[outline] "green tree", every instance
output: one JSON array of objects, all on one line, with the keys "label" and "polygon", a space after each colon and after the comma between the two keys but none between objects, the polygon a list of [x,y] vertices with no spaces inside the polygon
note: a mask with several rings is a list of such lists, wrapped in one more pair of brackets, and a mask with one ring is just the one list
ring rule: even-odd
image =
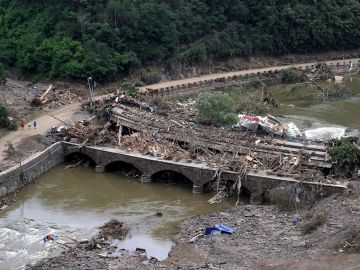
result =
[{"label": "green tree", "polygon": [[128,95],[135,98],[136,97],[137,97],[139,93],[139,89],[134,85],[127,81],[124,81],[122,85],[122,88],[126,93]]},{"label": "green tree", "polygon": [[0,86],[4,85],[6,83],[6,79],[8,75],[7,72],[2,64],[0,62]]},{"label": "green tree", "polygon": [[129,56],[126,54],[121,54],[116,52],[106,45],[106,44],[98,42],[94,39],[92,39],[85,43],[85,53],[84,68],[88,75],[93,75],[97,77],[102,77],[107,76],[114,75],[126,65],[129,63]]},{"label": "green tree", "polygon": [[196,107],[198,111],[197,117],[197,121],[203,124],[210,125],[225,125],[227,126],[236,124],[238,122],[238,118],[234,112],[234,106],[233,101],[230,96],[226,94],[218,92],[212,93],[205,93],[207,92],[201,94],[196,101]]},{"label": "green tree", "polygon": [[9,113],[6,107],[1,104],[0,105],[0,128],[5,128],[9,130],[16,130],[17,128],[16,124],[12,121],[10,121],[8,117],[9,117]]},{"label": "green tree", "polygon": [[149,3],[144,3],[140,8],[139,13],[139,22],[137,32],[137,40],[141,40],[143,42],[136,44],[140,50],[143,59],[152,61],[169,56],[176,51],[179,41],[178,32],[176,28],[174,13],[164,5],[155,3],[150,1]]},{"label": "green tree", "polygon": [[166,64],[177,61],[199,64],[216,60],[225,60],[232,57],[247,57],[255,55],[277,55],[291,53],[302,53],[359,48],[360,40],[360,2],[356,0],[277,1],[271,0],[258,1],[250,0],[175,0],[166,1],[156,0],[98,0],[65,0],[61,1],[47,0],[22,1],[20,6],[18,0],[0,0],[0,62],[10,68],[16,68],[26,74],[35,76],[78,78],[93,73],[102,78],[110,77],[119,73],[126,74],[135,68],[156,63]]},{"label": "green tree", "polygon": [[337,141],[335,146],[328,151],[331,156],[332,160],[336,163],[335,168],[336,172],[338,172],[348,176],[351,176],[354,171],[358,170],[360,166],[360,150],[358,145],[349,138],[343,138]]}]

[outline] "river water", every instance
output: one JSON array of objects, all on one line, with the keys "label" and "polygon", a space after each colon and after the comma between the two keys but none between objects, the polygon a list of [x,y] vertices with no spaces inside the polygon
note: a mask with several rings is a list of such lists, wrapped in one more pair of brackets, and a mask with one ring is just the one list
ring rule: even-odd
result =
[{"label": "river water", "polygon": [[[211,205],[206,201],[213,195],[209,194],[192,194],[191,186],[167,185],[158,183],[142,184],[135,180],[116,173],[97,174],[91,169],[80,167],[64,170],[65,165],[60,165],[40,177],[35,183],[24,188],[16,197],[17,203],[0,212],[0,269],[22,269],[26,263],[32,263],[43,257],[54,254],[60,250],[49,247],[45,249],[41,238],[50,233],[60,236],[61,240],[67,241],[67,237],[78,239],[86,239],[97,233],[97,228],[112,218],[127,222],[131,228],[129,237],[119,245],[132,251],[137,247],[146,248],[148,256],[153,256],[161,260],[166,258],[173,244],[170,238],[171,234],[176,232],[176,227],[179,222],[194,215],[203,214],[224,209],[233,206],[236,201],[229,199],[218,205]],[[153,215],[158,212],[164,213],[162,218]]]},{"label": "river water", "polygon": [[345,86],[349,92],[346,97],[329,98],[326,100],[320,98],[320,92],[313,87],[296,87],[285,85],[276,85],[271,87],[270,90],[278,100],[280,104],[279,108],[272,113],[279,115],[281,115],[296,123],[301,129],[314,129],[322,127],[335,127],[348,128],[348,131],[355,129],[360,129],[360,76],[345,80]]}]

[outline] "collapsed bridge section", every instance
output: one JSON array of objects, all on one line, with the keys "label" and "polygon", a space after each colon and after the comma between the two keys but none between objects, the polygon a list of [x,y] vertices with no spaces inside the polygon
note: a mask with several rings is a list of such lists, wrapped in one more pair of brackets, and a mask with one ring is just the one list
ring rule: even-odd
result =
[{"label": "collapsed bridge section", "polygon": [[300,157],[302,164],[311,168],[324,169],[329,169],[333,166],[330,161],[330,157],[327,152],[327,146],[306,141],[290,141],[282,138],[278,138],[270,136],[259,136],[250,132],[242,132],[227,128],[212,127],[197,125],[182,120],[173,116],[169,117],[140,110],[130,107],[121,105],[112,109],[114,121],[119,125],[135,131],[146,132],[192,147],[203,149],[240,155],[248,156],[261,162],[266,159],[273,158],[279,159],[290,164],[294,164]]}]

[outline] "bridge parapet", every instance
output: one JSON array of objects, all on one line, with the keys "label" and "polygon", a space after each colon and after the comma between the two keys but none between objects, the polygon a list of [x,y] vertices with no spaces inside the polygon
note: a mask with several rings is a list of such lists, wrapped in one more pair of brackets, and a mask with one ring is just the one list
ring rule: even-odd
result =
[{"label": "bridge parapet", "polygon": [[[141,174],[140,178],[142,182],[147,183],[151,182],[154,175],[163,171],[167,171],[177,173],[185,177],[193,183],[193,193],[199,193],[203,191],[204,186],[214,179],[217,169],[204,163],[181,161],[163,160],[156,157],[148,156],[137,153],[128,152],[120,149],[100,147],[85,147],[80,150],[80,153],[87,155],[100,167],[106,171],[106,167],[115,162],[123,162],[129,164],[137,169]],[[265,192],[282,185],[295,185],[298,183],[307,188],[322,190],[324,193],[329,194],[346,190],[346,186],[342,185],[336,185],[314,182],[300,181],[290,177],[282,177],[262,172],[249,172],[245,180],[242,181],[241,186],[246,188],[253,195],[259,195],[263,196]],[[234,182],[238,180],[238,173],[231,171],[225,171],[221,173],[223,179]],[[70,154],[78,151],[70,144],[66,144],[65,154]]]},{"label": "bridge parapet", "polygon": [[[204,186],[212,180],[216,172],[216,168],[210,167],[203,163],[181,161],[183,162],[177,162],[169,160],[165,160],[136,153],[132,153],[113,148],[97,147],[80,147],[79,145],[63,142],[55,144],[23,161],[21,166],[16,166],[0,173],[0,197],[17,189],[33,181],[40,175],[44,173],[53,167],[65,161],[67,156],[73,154],[80,154],[89,158],[96,166],[98,172],[106,172],[106,167],[115,162],[121,162],[129,164],[138,169],[141,174],[141,180],[146,183],[151,182],[153,176],[158,173],[164,171],[174,172],[182,175],[193,183],[193,192],[196,193],[202,192]],[[328,194],[345,191],[347,186],[341,185],[335,185],[302,181],[298,181],[294,179],[270,175],[263,172],[249,172],[247,178],[240,183],[253,195],[260,195],[269,190],[280,185],[294,185],[299,183],[303,186],[321,190]],[[238,175],[234,172],[225,170],[222,174],[222,178],[229,181],[237,181]]]},{"label": "bridge parapet", "polygon": [[[235,80],[243,79],[247,79],[251,78],[255,76],[259,77],[264,76],[270,76],[273,74],[277,74],[286,69],[291,67],[303,70],[303,69],[308,70],[315,68],[317,61],[312,63],[296,64],[280,66],[268,67],[255,70],[240,70],[233,71],[226,73],[212,74],[215,78],[207,79],[203,77],[198,77],[198,81],[193,82],[189,83],[185,83],[184,80],[173,81],[173,85],[168,86],[163,90],[155,85],[150,85],[151,91],[150,90],[146,98],[156,98],[160,96],[163,98],[171,98],[171,96],[181,95],[186,93],[191,94],[194,92],[199,92],[208,90],[208,88],[215,88],[219,86],[224,86],[224,84],[229,83]],[[358,67],[360,66],[360,58],[354,58],[352,59],[337,60],[325,61],[318,61],[320,62],[324,62],[332,68],[337,69],[342,69],[346,67],[349,67],[351,63]],[[199,83],[204,80],[207,82],[205,84]]]},{"label": "bridge parapet", "polygon": [[202,186],[210,181],[213,177],[216,170],[206,166],[205,164],[193,162],[177,162],[169,160],[163,160],[155,157],[143,155],[139,153],[128,152],[126,151],[114,148],[98,147],[84,147],[80,149],[77,149],[74,144],[65,143],[65,151],[66,155],[77,153],[80,153],[87,156],[96,163],[97,171],[101,172],[106,170],[109,165],[116,162],[122,162],[130,165],[138,170],[141,174],[146,176],[151,179],[156,174],[162,171],[171,171],[182,175],[196,185]]}]

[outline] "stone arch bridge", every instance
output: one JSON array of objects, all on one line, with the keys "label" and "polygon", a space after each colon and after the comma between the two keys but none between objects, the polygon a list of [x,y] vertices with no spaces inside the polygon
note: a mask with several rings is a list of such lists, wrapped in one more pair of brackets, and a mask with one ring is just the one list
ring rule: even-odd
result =
[{"label": "stone arch bridge", "polygon": [[[90,159],[95,165],[96,172],[101,173],[106,172],[111,165],[126,164],[130,165],[138,170],[141,174],[141,183],[150,183],[155,175],[161,172],[167,171],[179,174],[191,181],[193,185],[193,193],[199,193],[203,192],[204,186],[212,180],[216,174],[217,168],[211,167],[204,163],[189,161],[183,161],[163,160],[156,157],[148,156],[138,153],[129,152],[119,149],[107,147],[83,147],[79,149],[79,145],[68,143],[63,143],[64,153],[64,157],[71,155],[81,155]],[[292,184],[294,185],[300,181],[287,177],[281,177],[273,175],[269,175],[264,172],[249,172],[246,181],[242,183],[242,187],[247,189],[252,196],[262,196],[264,192],[280,185],[287,185]],[[329,194],[345,190],[345,186],[302,181],[301,184],[308,187],[315,188]],[[230,171],[223,171],[221,177],[230,181],[237,181],[237,173]]]},{"label": "stone arch bridge", "polygon": [[[114,148],[100,147],[92,147],[88,146],[82,147],[80,145],[64,142],[57,142],[41,152],[35,154],[25,160],[20,164],[6,170],[0,173],[0,197],[16,190],[27,184],[31,183],[38,177],[57,165],[66,161],[66,158],[72,155],[81,155],[91,160],[96,167],[96,172],[105,172],[106,170],[117,169],[117,166],[130,166],[135,168],[141,173],[141,181],[148,184],[156,174],[166,171],[182,175],[193,184],[193,193],[199,193],[203,191],[203,187],[213,179],[217,169],[204,163],[194,162],[184,160],[180,161],[164,160],[157,158]],[[249,172],[245,181],[242,181],[242,187],[251,194],[251,198],[255,203],[262,199],[265,192],[275,187],[298,184],[300,181],[291,178],[272,175],[262,172]],[[301,187],[308,188],[323,193],[328,194],[342,192],[348,189],[343,185],[339,185],[324,183],[301,181]],[[229,171],[223,171],[221,175],[222,179],[233,181],[237,181],[237,173]]]}]

